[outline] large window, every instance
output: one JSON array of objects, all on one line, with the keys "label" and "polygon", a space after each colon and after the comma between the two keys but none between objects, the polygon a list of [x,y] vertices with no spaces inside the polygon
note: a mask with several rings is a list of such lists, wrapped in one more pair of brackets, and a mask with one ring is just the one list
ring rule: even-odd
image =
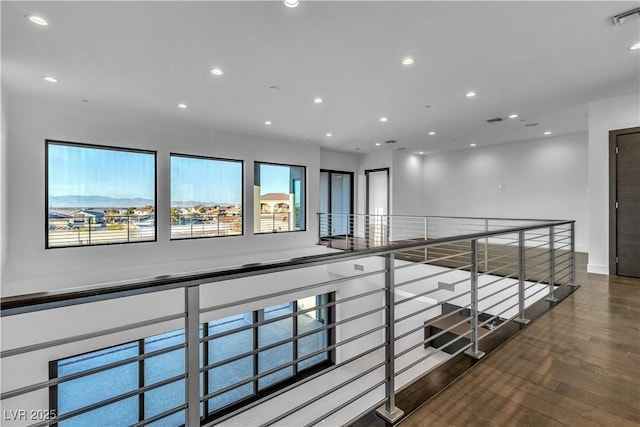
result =
[{"label": "large window", "polygon": [[243,177],[243,165],[241,161],[190,156],[171,154],[171,239],[177,239],[239,235],[243,234],[243,214],[242,199]]},{"label": "large window", "polygon": [[[328,348],[333,344],[334,306],[332,294],[322,294],[220,319],[200,325],[200,367],[203,372],[200,379],[201,416],[206,419],[212,419],[294,382],[303,375],[317,371],[333,363],[333,351]],[[185,338],[184,329],[157,335],[100,350],[50,362],[50,377],[58,383],[50,387],[51,408],[57,413],[57,425],[61,427],[76,427],[111,425],[118,419],[117,425],[181,425],[185,423]]]},{"label": "large window", "polygon": [[151,241],[156,241],[156,224],[155,220],[156,198],[156,152],[134,150],[52,141],[46,141],[46,189],[47,219],[46,248]]},{"label": "large window", "polygon": [[180,425],[185,423],[185,413],[181,407],[185,400],[185,370],[184,331],[180,330],[163,334],[89,353],[53,362],[50,367],[51,377],[62,381],[51,389],[52,408],[56,410],[58,427],[77,427],[119,425],[131,425],[143,420],[155,419],[158,423],[149,425]]},{"label": "large window", "polygon": [[302,375],[332,363],[332,351],[327,349],[333,342],[333,312],[332,293],[309,297],[213,321],[205,325],[205,367],[205,412],[209,418],[233,410],[249,401],[259,398],[294,381]]},{"label": "large window", "polygon": [[306,168],[302,166],[294,166],[255,162],[254,178],[254,233],[271,233],[306,230]]}]

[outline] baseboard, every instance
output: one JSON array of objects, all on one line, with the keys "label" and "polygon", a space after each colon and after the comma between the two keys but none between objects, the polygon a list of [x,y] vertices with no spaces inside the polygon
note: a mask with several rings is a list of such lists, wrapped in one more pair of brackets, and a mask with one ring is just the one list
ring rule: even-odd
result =
[{"label": "baseboard", "polygon": [[587,264],[587,272],[596,274],[609,275],[609,266],[607,265],[595,264],[591,263]]}]

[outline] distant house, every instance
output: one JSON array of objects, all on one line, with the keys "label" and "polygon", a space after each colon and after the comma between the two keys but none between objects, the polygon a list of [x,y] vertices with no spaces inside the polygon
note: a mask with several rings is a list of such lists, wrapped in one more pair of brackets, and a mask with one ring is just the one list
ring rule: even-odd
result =
[{"label": "distant house", "polygon": [[80,227],[91,224],[92,225],[100,225],[105,224],[105,212],[97,210],[83,210],[72,213],[72,222],[70,225],[75,228],[76,227]]},{"label": "distant house", "polygon": [[261,209],[260,209],[261,213],[285,213],[289,211],[291,204],[291,195],[284,193],[268,193],[260,196]]},{"label": "distant house", "polygon": [[67,228],[72,221],[72,215],[68,213],[59,212],[50,210],[48,212],[48,225],[49,229]]}]

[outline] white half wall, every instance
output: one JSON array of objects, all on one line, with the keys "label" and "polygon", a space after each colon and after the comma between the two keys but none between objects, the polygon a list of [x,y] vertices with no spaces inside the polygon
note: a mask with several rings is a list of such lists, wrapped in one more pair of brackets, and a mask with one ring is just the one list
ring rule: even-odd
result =
[{"label": "white half wall", "polygon": [[[178,125],[143,112],[103,110],[97,105],[78,102],[65,104],[16,96],[12,96],[6,112],[9,125],[7,138],[2,147],[9,154],[3,169],[2,203],[12,217],[2,216],[3,245],[11,249],[2,255],[2,292],[3,296],[180,272],[275,259],[295,252],[297,248],[312,248],[317,242],[317,219],[314,211],[318,205],[320,147],[303,144],[287,144],[272,140],[227,133],[210,129]],[[45,143],[47,139],[157,151],[157,242],[86,247],[45,249]],[[221,238],[169,241],[170,176],[169,156],[171,152],[244,160],[244,217],[245,235]],[[258,235],[253,235],[253,160],[307,166],[307,200],[308,206],[307,231]]]},{"label": "white half wall", "polygon": [[[559,136],[425,156],[423,164],[424,172],[424,210],[415,214],[430,215],[515,218],[576,220],[576,251],[588,252],[587,187],[587,133],[577,133]],[[397,185],[395,189],[402,190],[405,186]]]},{"label": "white half wall", "polygon": [[588,150],[589,154],[588,173],[589,203],[588,207],[589,215],[588,223],[590,248],[587,268],[588,272],[609,275],[609,269],[609,131],[640,126],[640,94],[636,93],[625,96],[606,99],[589,103],[588,110],[589,115],[588,134]]}]

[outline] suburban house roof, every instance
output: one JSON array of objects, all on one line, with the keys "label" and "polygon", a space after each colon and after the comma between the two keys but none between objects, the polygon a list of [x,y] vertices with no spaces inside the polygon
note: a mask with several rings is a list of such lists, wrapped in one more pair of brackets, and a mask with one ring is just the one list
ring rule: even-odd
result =
[{"label": "suburban house roof", "polygon": [[284,193],[266,193],[268,194],[261,195],[260,199],[263,200],[269,200],[273,201],[282,200],[289,200],[289,195]]}]

